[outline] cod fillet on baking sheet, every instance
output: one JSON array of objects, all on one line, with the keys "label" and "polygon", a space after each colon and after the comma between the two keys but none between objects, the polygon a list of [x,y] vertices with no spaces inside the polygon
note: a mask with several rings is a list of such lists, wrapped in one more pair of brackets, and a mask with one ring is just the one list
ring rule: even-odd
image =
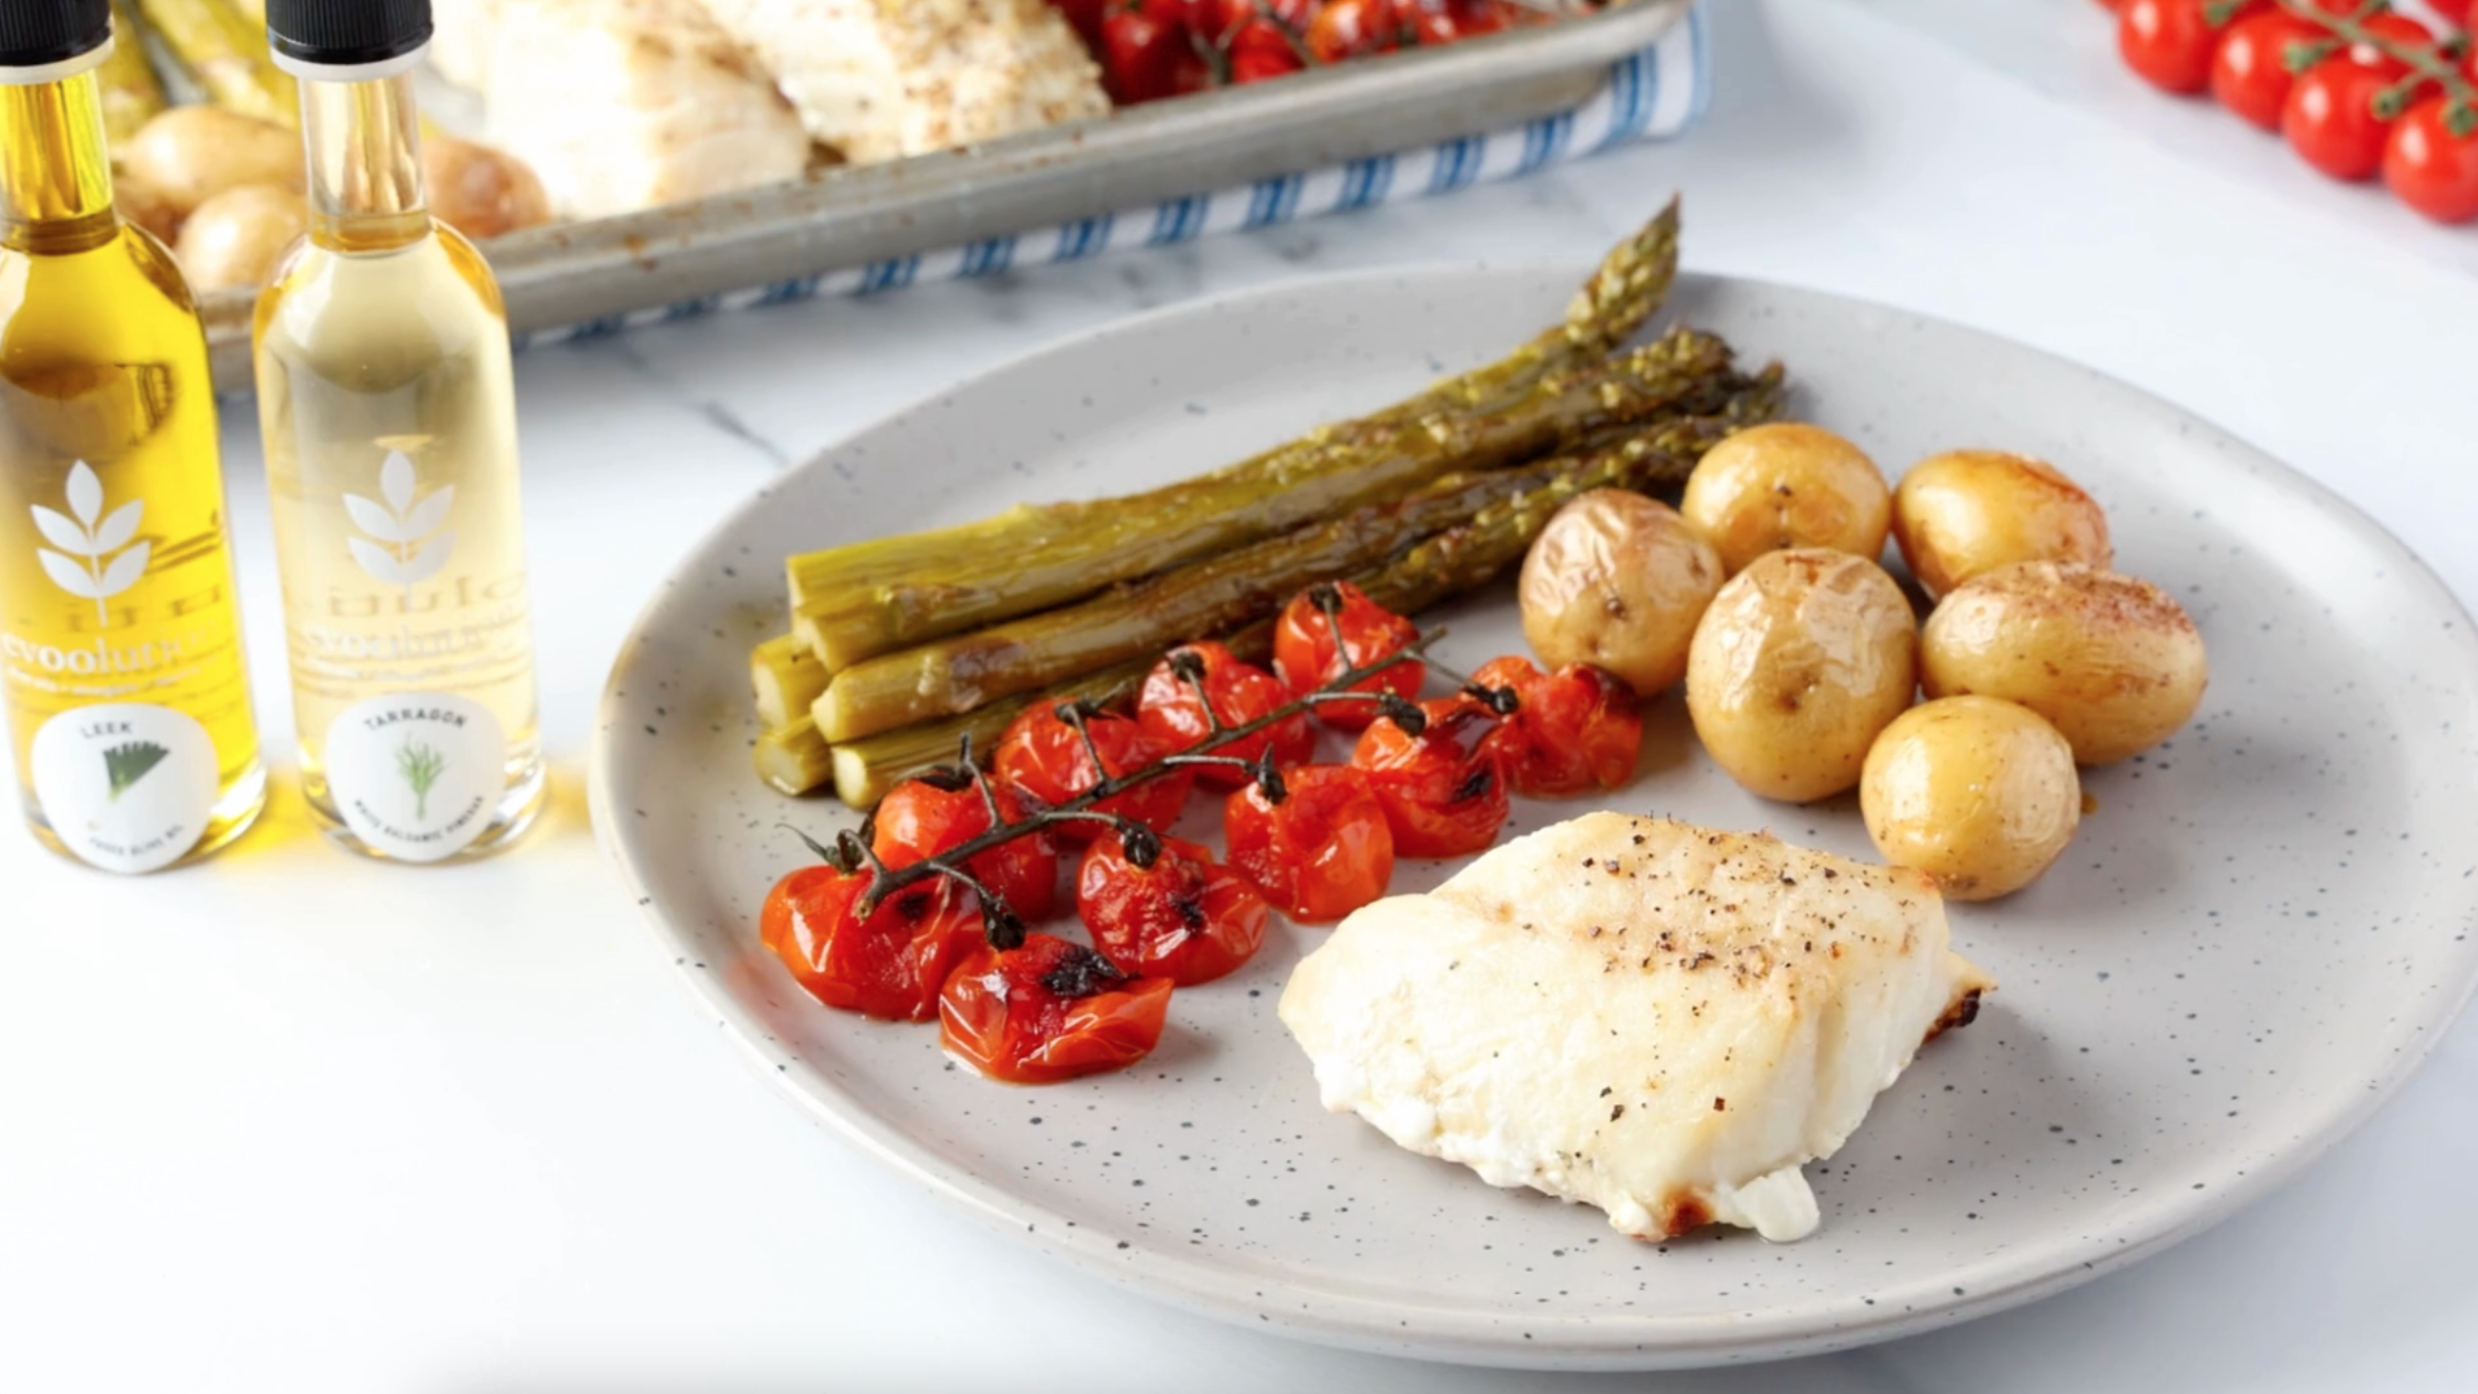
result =
[{"label": "cod fillet on baking sheet", "polygon": [[922,154],[1109,112],[1098,69],[1067,21],[1044,0],[701,0],[716,21],[758,56],[796,108],[813,136],[856,164]]},{"label": "cod fillet on baking sheet", "polygon": [[1672,821],[1595,812],[1491,850],[1430,894],[1390,897],[1355,912],[1294,969],[1278,1013],[1310,1058],[1325,1107],[1358,1114],[1408,1150],[1465,1164],[1494,1186],[1525,1186],[1604,1209],[1615,1229],[1644,1239],[1666,1238],[1714,1221],[1751,1228],[1778,1242],[1805,1237],[1818,1223],[1817,1203],[1800,1167],[1837,1151],[1929,1037],[1969,1021],[1992,981],[1951,949],[1940,897],[1926,876],[1795,848],[1770,836],[1718,832]]}]

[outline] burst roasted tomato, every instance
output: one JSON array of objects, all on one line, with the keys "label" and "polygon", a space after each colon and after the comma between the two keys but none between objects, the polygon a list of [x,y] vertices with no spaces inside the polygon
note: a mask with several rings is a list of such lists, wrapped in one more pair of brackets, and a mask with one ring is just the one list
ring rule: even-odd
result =
[{"label": "burst roasted tomato", "polygon": [[990,1078],[1019,1083],[1047,1083],[1124,1068],[1149,1054],[1161,1038],[1173,985],[1167,978],[1131,977],[1097,950],[1050,935],[1033,933],[1019,948],[1003,951],[983,947],[952,972],[937,1000],[944,1047]]},{"label": "burst roasted tomato", "polygon": [[1499,753],[1485,742],[1501,721],[1491,709],[1467,695],[1420,703],[1416,735],[1391,716],[1378,718],[1361,737],[1351,758],[1384,809],[1397,855],[1418,858],[1443,858],[1473,854],[1491,846],[1509,814],[1510,802]]},{"label": "burst roasted tomato", "polygon": [[[1040,703],[1019,715],[1003,734],[992,758],[995,777],[1030,808],[1054,808],[1094,788],[1105,775],[1114,777],[1157,761],[1165,753],[1133,719],[1077,708],[1078,719],[1091,738],[1091,747],[1058,707]],[[1189,772],[1173,770],[1105,800],[1093,811],[1131,819],[1163,831],[1179,818],[1193,785]],[[1064,819],[1050,830],[1061,842],[1085,843],[1105,826],[1101,821]],[[1102,760],[1097,770],[1091,753],[1096,748]]]},{"label": "burst roasted tomato", "polygon": [[2359,180],[2371,177],[2381,166],[2389,123],[2374,112],[2375,99],[2391,81],[2382,71],[2337,56],[2318,63],[2298,79],[2284,108],[2282,130],[2292,147],[2310,164],[2336,179]]},{"label": "burst roasted tomato", "polygon": [[771,891],[761,910],[761,941],[781,959],[806,991],[827,1005],[889,1020],[926,1020],[937,1011],[938,994],[951,971],[984,942],[979,912],[971,893],[944,877],[933,877],[889,896],[863,919],[860,903],[875,877],[871,870],[844,872],[831,865],[806,867],[786,875]]},{"label": "burst roasted tomato", "polygon": [[1225,809],[1225,839],[1231,865],[1246,875],[1277,908],[1297,922],[1333,922],[1385,894],[1396,860],[1394,842],[1385,811],[1360,770],[1348,766],[1312,765],[1283,770],[1277,780],[1278,799],[1254,782],[1230,795]]},{"label": "burst roasted tomato", "polygon": [[1077,907],[1097,946],[1113,961],[1141,975],[1163,977],[1183,987],[1224,977],[1250,959],[1263,944],[1272,909],[1253,884],[1233,869],[1215,863],[1208,848],[1178,839],[1105,835],[1093,840],[1078,869]]},{"label": "burst roasted tomato", "polygon": [[[1223,644],[1202,641],[1175,649],[1147,675],[1140,694],[1137,722],[1165,753],[1192,751],[1215,729],[1206,706],[1226,730],[1263,718],[1290,700],[1291,693],[1272,673],[1236,658]],[[1257,734],[1217,748],[1213,754],[1254,762],[1270,748],[1277,764],[1298,763],[1311,757],[1316,737],[1308,716],[1301,713]],[[1249,778],[1236,768],[1204,766],[1195,771],[1206,784],[1227,789]]]},{"label": "burst roasted tomato", "polygon": [[2292,44],[2313,43],[2326,36],[2323,29],[2281,11],[2275,10],[2248,15],[2226,29],[2211,66],[2211,88],[2216,98],[2232,111],[2261,128],[2275,132],[2281,129],[2283,109],[2297,77],[2286,67],[2286,55]]},{"label": "burst roasted tomato", "polygon": [[[1289,602],[1277,623],[1274,647],[1276,671],[1294,696],[1306,695],[1353,667],[1365,667],[1416,644],[1419,634],[1413,622],[1380,606],[1350,583],[1332,583],[1308,588]],[[1350,690],[1371,693],[1391,692],[1407,699],[1417,696],[1424,676],[1421,663],[1407,660],[1359,682]],[[1346,732],[1365,729],[1377,714],[1375,702],[1345,701],[1318,704],[1318,719]]]},{"label": "burst roasted tomato", "polygon": [[1516,793],[1539,798],[1569,797],[1595,789],[1617,789],[1632,780],[1642,739],[1642,725],[1634,692],[1623,681],[1591,665],[1569,665],[1547,675],[1522,656],[1506,656],[1490,662],[1473,675],[1477,685],[1513,690],[1520,705],[1482,743],[1498,752],[1509,784]]},{"label": "burst roasted tomato", "polygon": [[[987,796],[973,778],[958,771],[944,770],[899,783],[872,813],[872,851],[889,869],[899,869],[945,852],[992,830],[990,806],[994,799],[1001,817],[1012,823],[1025,816],[1021,798],[1002,786],[990,784]],[[1028,832],[972,858],[964,869],[1005,901],[1018,917],[1036,922],[1055,915],[1058,865],[1056,846],[1046,831]]]}]

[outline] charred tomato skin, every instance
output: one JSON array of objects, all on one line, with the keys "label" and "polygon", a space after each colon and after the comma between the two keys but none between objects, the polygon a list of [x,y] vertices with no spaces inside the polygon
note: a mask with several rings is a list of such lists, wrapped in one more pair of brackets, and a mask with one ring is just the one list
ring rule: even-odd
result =
[{"label": "charred tomato skin", "polygon": [[1097,947],[1115,963],[1141,975],[1165,978],[1182,987],[1220,979],[1249,961],[1263,944],[1272,911],[1266,899],[1249,880],[1230,867],[1216,864],[1207,847],[1164,837],[1150,866],[1139,866],[1129,857],[1123,837],[1104,834],[1089,845],[1077,871],[1077,907]]},{"label": "charred tomato skin", "polygon": [[1473,675],[1476,685],[1513,690],[1519,705],[1483,742],[1496,750],[1513,791],[1530,798],[1560,798],[1623,787],[1633,778],[1644,732],[1635,692],[1621,680],[1590,664],[1571,664],[1545,674],[1527,659],[1510,655],[1490,662]]},{"label": "charred tomato skin", "polygon": [[[1115,777],[1158,761],[1164,753],[1133,719],[1105,712],[1087,714],[1081,718],[1102,758],[1099,770],[1076,728],[1048,704],[1038,704],[1018,715],[1003,734],[993,756],[993,770],[1000,784],[1022,799],[1028,809],[1055,808],[1095,787],[1105,775]],[[1101,803],[1093,811],[1132,819],[1161,832],[1180,817],[1192,787],[1192,776],[1183,768],[1158,776]],[[1105,826],[1096,820],[1076,819],[1057,822],[1049,830],[1061,843],[1080,844],[1088,841]]]},{"label": "charred tomato skin", "polygon": [[1161,1038],[1174,985],[1167,979],[1128,976],[1099,951],[1054,936],[1036,933],[1015,949],[1002,951],[982,946],[953,970],[937,1000],[942,1042],[949,1052],[988,1077],[1012,1083],[1043,1084],[1126,1068],[1150,1054]]},{"label": "charred tomato skin", "polygon": [[[1008,788],[992,784],[989,799],[969,781],[928,777],[901,781],[872,813],[872,851],[889,870],[899,869],[942,854],[991,830],[990,802],[994,799],[1000,816],[1012,824],[1026,814],[1021,798]],[[1029,831],[972,858],[966,869],[1025,920],[1040,921],[1056,915],[1059,860],[1055,842],[1047,831]]]},{"label": "charred tomato skin", "polygon": [[1491,846],[1510,813],[1509,791],[1499,752],[1487,745],[1487,737],[1500,726],[1500,717],[1476,699],[1460,694],[1419,704],[1425,722],[1419,735],[1409,734],[1389,716],[1377,719],[1361,737],[1351,758],[1385,810],[1397,856],[1426,859],[1472,855]]},{"label": "charred tomato skin", "polygon": [[1311,765],[1281,772],[1282,798],[1276,803],[1254,782],[1230,795],[1225,808],[1225,838],[1231,866],[1247,876],[1274,906],[1296,922],[1332,922],[1385,895],[1395,865],[1395,846],[1386,812],[1361,771],[1346,765]]},{"label": "charred tomato skin", "polygon": [[[1411,647],[1420,637],[1413,622],[1382,607],[1350,583],[1331,583],[1331,590],[1341,602],[1331,620],[1317,600],[1322,587],[1313,587],[1290,600],[1275,626],[1275,669],[1294,696],[1304,696],[1330,682],[1349,667],[1363,667]],[[1405,661],[1352,685],[1351,692],[1392,693],[1407,699],[1416,698],[1424,678],[1423,666],[1415,661]],[[1366,701],[1320,702],[1316,715],[1327,726],[1346,731],[1363,731],[1375,717],[1379,704]]]},{"label": "charred tomato skin", "polygon": [[826,1005],[886,1020],[926,1020],[936,1014],[939,991],[954,967],[984,942],[980,915],[972,893],[944,877],[932,877],[889,896],[863,918],[862,902],[875,877],[870,869],[847,873],[831,866],[809,866],[786,875],[771,890],[760,912],[760,937],[806,991]]},{"label": "charred tomato skin", "polygon": [[[1288,702],[1292,694],[1275,674],[1238,658],[1221,643],[1199,642],[1174,648],[1147,676],[1139,694],[1137,720],[1147,735],[1166,753],[1185,753],[1202,744],[1214,731],[1206,703],[1226,730],[1258,720]],[[1309,718],[1303,712],[1249,737],[1217,747],[1211,754],[1255,762],[1270,748],[1278,765],[1302,762],[1313,752],[1316,735]],[[1211,787],[1230,788],[1249,777],[1235,768],[1206,766],[1196,770],[1196,778]],[[1201,687],[1180,674],[1182,666],[1192,672],[1201,667]]]}]

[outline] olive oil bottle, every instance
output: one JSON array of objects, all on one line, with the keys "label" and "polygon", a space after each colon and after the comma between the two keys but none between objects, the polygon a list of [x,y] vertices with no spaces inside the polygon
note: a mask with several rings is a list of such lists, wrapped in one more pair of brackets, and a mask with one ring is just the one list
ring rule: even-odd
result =
[{"label": "olive oil bottle", "polygon": [[205,340],[192,298],[164,247],[116,216],[96,69],[112,52],[110,0],[6,0],[0,7],[0,675],[22,805],[43,842],[105,870],[144,873],[209,853],[240,835],[262,810],[265,784],[246,680]]},{"label": "olive oil bottle", "polygon": [[432,32],[427,0],[269,0],[266,19],[276,60],[300,79],[310,213],[309,235],[287,255],[259,300],[253,325],[258,397],[271,492],[305,790],[312,813],[341,843],[373,856],[414,863],[477,855],[511,840],[533,820],[545,796],[521,524],[509,342],[497,283],[472,245],[428,216],[417,155],[418,117],[408,75]]}]

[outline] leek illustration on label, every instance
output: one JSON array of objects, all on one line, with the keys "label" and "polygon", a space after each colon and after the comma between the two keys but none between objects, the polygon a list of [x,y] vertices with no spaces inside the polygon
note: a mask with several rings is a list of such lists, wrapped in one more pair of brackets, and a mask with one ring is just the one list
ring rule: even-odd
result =
[{"label": "leek illustration on label", "polygon": [[30,505],[33,519],[44,538],[59,550],[37,548],[38,561],[55,585],[70,594],[95,601],[98,628],[110,626],[106,600],[131,588],[146,574],[153,544],[143,541],[130,545],[144,514],[143,500],[133,501],[104,516],[104,488],[92,468],[81,460],[72,466],[65,488],[68,515],[41,505]]},{"label": "leek illustration on label", "polygon": [[164,746],[146,741],[135,741],[106,749],[103,754],[109,790],[108,800],[115,803],[168,756],[169,752]]}]

